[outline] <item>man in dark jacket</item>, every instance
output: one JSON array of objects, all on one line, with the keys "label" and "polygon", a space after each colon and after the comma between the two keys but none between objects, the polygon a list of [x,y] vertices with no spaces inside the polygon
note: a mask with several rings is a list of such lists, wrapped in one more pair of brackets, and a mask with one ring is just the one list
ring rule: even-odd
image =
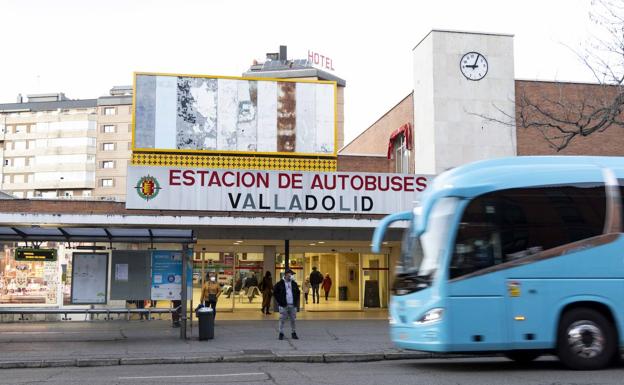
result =
[{"label": "man in dark jacket", "polygon": [[318,272],[317,267],[312,267],[312,272],[309,277],[310,283],[312,287],[312,291],[313,303],[319,303],[319,288],[324,279],[323,275],[319,270]]},{"label": "man in dark jacket", "polygon": [[287,318],[290,318],[291,332],[292,339],[298,339],[296,332],[296,327],[295,323],[296,319],[296,314],[299,309],[300,303],[300,291],[298,285],[292,278],[294,272],[290,269],[286,269],[283,280],[279,281],[274,287],[274,296],[279,307],[280,318],[279,319],[279,340],[284,340],[284,324]]}]

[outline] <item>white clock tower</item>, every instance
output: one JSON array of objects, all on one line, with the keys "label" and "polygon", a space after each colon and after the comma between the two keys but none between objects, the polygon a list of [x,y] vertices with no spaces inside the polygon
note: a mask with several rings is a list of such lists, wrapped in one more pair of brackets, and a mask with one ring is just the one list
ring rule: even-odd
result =
[{"label": "white clock tower", "polygon": [[[515,116],[514,103],[515,91],[512,35],[433,30],[414,47],[414,135],[415,173],[420,174],[438,174],[448,169],[477,160],[516,155],[516,127],[505,115]],[[495,118],[511,123],[503,124],[486,120],[482,116]]]}]

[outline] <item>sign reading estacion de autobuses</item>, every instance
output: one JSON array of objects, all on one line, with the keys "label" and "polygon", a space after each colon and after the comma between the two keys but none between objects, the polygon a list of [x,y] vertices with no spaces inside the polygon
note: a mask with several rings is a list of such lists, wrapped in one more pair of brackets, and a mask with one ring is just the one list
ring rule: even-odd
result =
[{"label": "sign reading estacion de autobuses", "polygon": [[128,171],[126,208],[133,209],[218,211],[336,213],[388,214],[413,208],[420,195],[428,186],[432,176],[405,174],[336,172],[329,173],[315,172],[199,169],[177,167],[155,167],[129,166]]}]

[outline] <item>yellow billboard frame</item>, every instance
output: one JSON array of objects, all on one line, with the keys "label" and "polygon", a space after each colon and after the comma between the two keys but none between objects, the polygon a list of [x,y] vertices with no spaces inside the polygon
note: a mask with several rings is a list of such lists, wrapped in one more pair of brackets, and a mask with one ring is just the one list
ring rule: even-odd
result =
[{"label": "yellow billboard frame", "polygon": [[[332,158],[336,158],[338,154],[338,89],[337,82],[333,81],[298,79],[289,79],[254,77],[242,77],[228,76],[183,74],[150,72],[133,72],[132,118],[131,122],[132,132],[132,153],[179,153],[216,155],[259,155],[263,156],[270,155],[297,157]],[[184,77],[237,80],[256,81],[289,82],[296,83],[332,84],[334,89],[334,149],[333,154],[309,153],[287,152],[265,152],[249,151],[227,150],[200,150],[188,149],[184,150],[176,149],[138,148],[135,146],[136,116],[136,82],[137,76],[161,76]]]}]

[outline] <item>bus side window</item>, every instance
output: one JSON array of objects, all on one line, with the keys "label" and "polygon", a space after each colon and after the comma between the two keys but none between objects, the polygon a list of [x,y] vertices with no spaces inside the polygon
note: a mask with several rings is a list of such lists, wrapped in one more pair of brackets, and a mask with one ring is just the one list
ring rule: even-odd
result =
[{"label": "bus side window", "polygon": [[570,185],[503,190],[495,193],[503,203],[501,208],[505,213],[501,221],[500,226],[503,239],[503,255],[506,260],[513,260],[526,257],[558,246],[600,235],[604,227],[606,204],[605,186],[601,183],[580,186]]},{"label": "bus side window", "polygon": [[606,197],[604,183],[592,184],[511,189],[492,192],[473,199],[467,206],[463,214],[456,239],[453,257],[451,261],[449,275],[453,279],[495,265],[527,257],[548,249],[599,235],[603,232],[606,213]]}]

